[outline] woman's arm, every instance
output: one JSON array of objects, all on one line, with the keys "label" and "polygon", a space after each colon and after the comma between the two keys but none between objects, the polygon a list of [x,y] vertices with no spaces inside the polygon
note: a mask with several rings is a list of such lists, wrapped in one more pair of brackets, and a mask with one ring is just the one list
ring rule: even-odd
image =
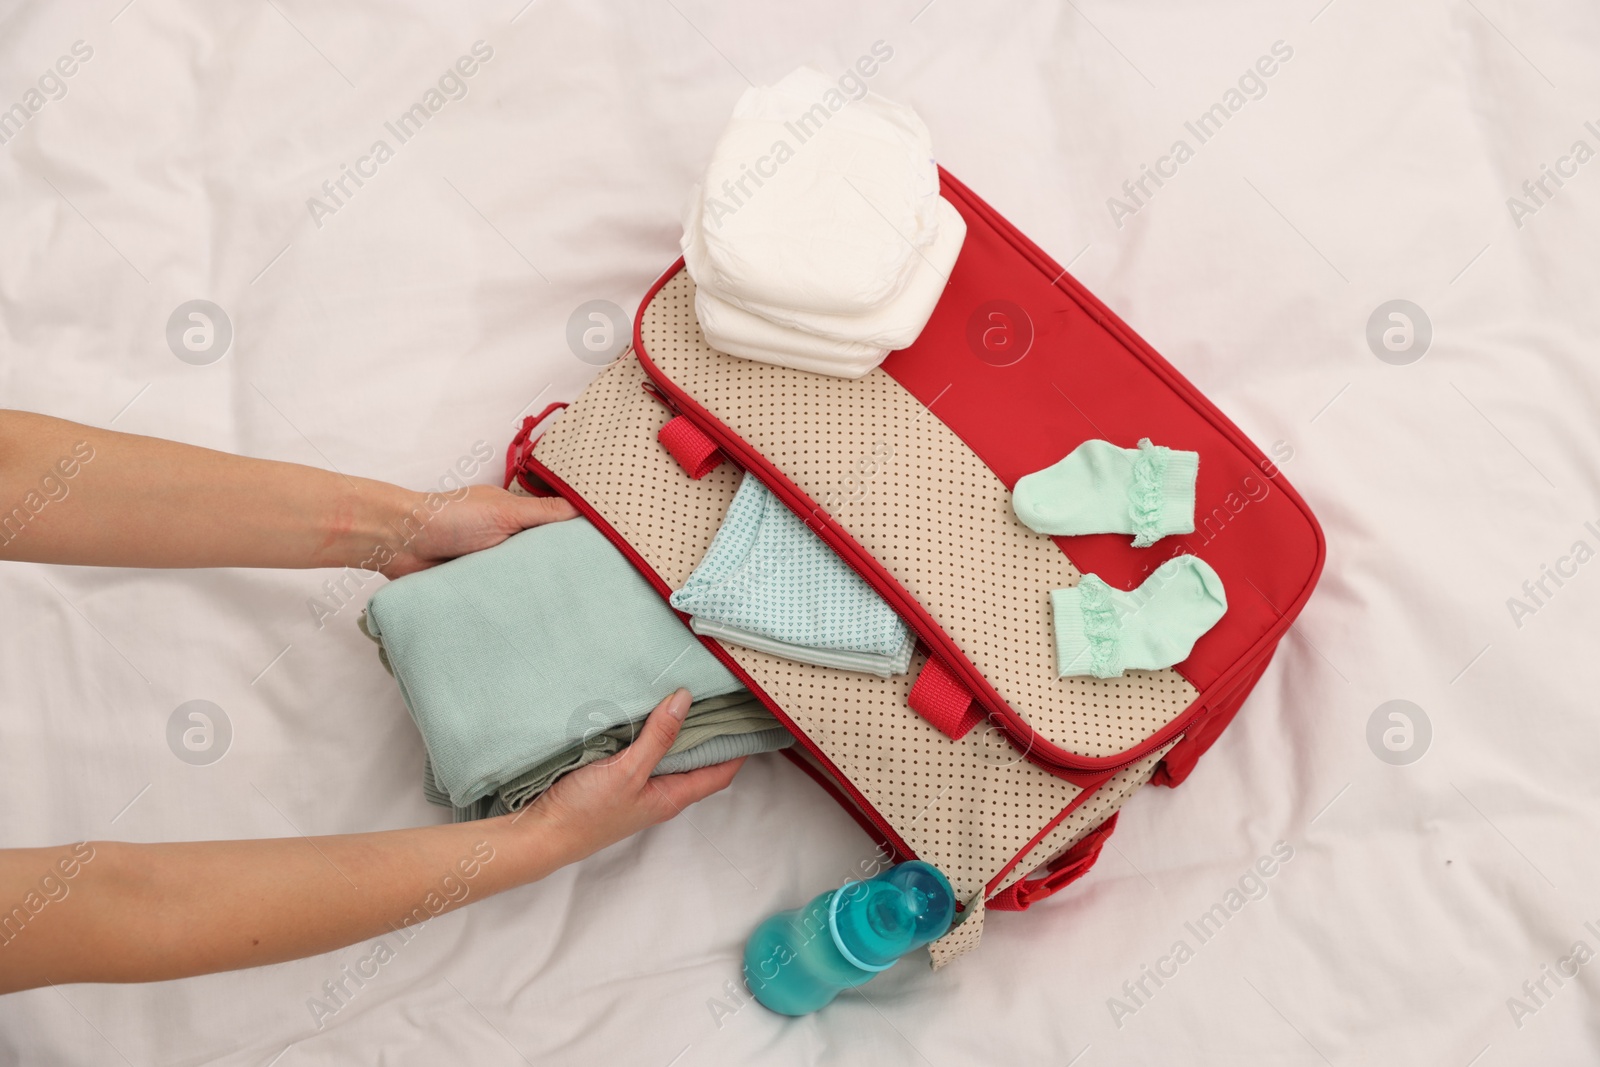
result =
[{"label": "woman's arm", "polygon": [[[565,776],[521,814],[471,823],[317,838],[160,844],[86,842],[70,847],[0,850],[0,993],[52,983],[161,980],[300,958],[405,928],[469,902],[533,880],[666,818],[730,782],[743,760],[653,779],[648,775],[677,735],[691,698],[681,689],[655,709],[635,742],[620,754]],[[522,529],[577,514],[566,501],[517,497],[488,485],[427,494],[293,464],[259,460],[12,411],[0,411],[0,559],[145,567],[253,566],[365,568],[397,577],[500,542]]]},{"label": "woman's arm", "polygon": [[648,775],[675,738],[691,700],[681,689],[657,706],[634,743],[612,758],[568,774],[522,813],[478,822],[330,837],[164,844],[86,843],[74,846],[0,852],[0,994],[50,983],[163,980],[288,960],[328,951],[410,926],[471,901],[535,880],[675,813],[729,784],[743,760],[652,779]]},{"label": "woman's arm", "polygon": [[446,492],[425,493],[296,464],[248,458],[164,440],[115,432],[25,412],[0,410],[0,559],[136,567],[352,567],[379,571],[392,578],[495,544],[527,527],[575,516],[573,506],[556,498],[521,498],[491,486],[460,487]]}]

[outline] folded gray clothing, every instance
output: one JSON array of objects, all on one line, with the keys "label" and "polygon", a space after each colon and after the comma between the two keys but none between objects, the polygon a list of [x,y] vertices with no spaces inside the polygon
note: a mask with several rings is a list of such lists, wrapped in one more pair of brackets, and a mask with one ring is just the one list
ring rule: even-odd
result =
[{"label": "folded gray clothing", "polygon": [[[680,773],[747,755],[787,748],[793,741],[793,737],[746,689],[693,702],[672,746],[657,765],[652,775]],[[519,811],[565,774],[620,752],[632,742],[643,723],[626,723],[586,735],[559,753],[524,769],[508,768],[506,785],[464,806],[454,805],[434,777],[431,760],[425,760],[423,788],[429,802],[452,808],[457,823]]]}]

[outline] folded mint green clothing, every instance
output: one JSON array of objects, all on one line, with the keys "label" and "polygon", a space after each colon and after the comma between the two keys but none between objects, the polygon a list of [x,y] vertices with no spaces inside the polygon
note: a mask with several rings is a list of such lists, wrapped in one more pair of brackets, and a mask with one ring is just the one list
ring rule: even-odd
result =
[{"label": "folded mint green clothing", "polygon": [[[679,773],[748,755],[789,747],[794,739],[748,691],[742,691],[693,703],[676,739],[651,774],[655,775]],[[586,736],[561,753],[524,770],[492,794],[460,807],[452,804],[448,794],[437,786],[429,760],[424,765],[424,794],[431,803],[453,808],[456,822],[519,811],[567,773],[618,753],[635,739],[640,725],[629,723]]]},{"label": "folded mint green clothing", "polygon": [[672,606],[705,623],[717,624],[793,646],[861,653],[890,658],[901,656],[911,631],[874,590],[756,478],[746,473],[707,552],[683,586],[671,595]]},{"label": "folded mint green clothing", "polygon": [[1088,440],[1052,466],[1021,477],[1014,486],[1012,500],[1016,516],[1033,531],[1050,535],[1075,535],[1101,533],[1134,533],[1133,547],[1147,547],[1168,534],[1193,532],[1198,453],[1159,446],[1144,437],[1135,449],[1125,449],[1103,440]]},{"label": "folded mint green clothing", "polygon": [[[794,737],[785,728],[777,727],[752,733],[718,736],[684,752],[664,757],[652,775],[682,773],[738,758],[788,748],[794,743]],[[452,808],[452,821],[456,823],[509,814],[521,808],[511,808],[503,790],[480,799],[465,807],[454,807],[447,796],[432,785],[431,776],[425,776],[424,791],[430,802]],[[604,757],[596,755],[585,759],[585,764]],[[528,797],[523,803],[531,802],[534,796]]]},{"label": "folded mint green clothing", "polygon": [[669,752],[657,765],[651,776],[682,773],[745,756],[788,748],[794,743],[794,735],[780,725],[745,733],[719,734],[681,752]]},{"label": "folded mint green clothing", "polygon": [[1099,678],[1119,677],[1126,669],[1159,670],[1187,659],[1197,639],[1218,622],[1228,608],[1221,579],[1207,563],[1192,555],[1179,555],[1159,566],[1136,590],[1126,592],[1112,588],[1095,574],[1084,574],[1075,587],[1051,591],[1059,676],[1091,674]]},{"label": "folded mint green clothing", "polygon": [[766,636],[694,616],[689,624],[694,632],[798,662],[846,670],[868,673],[885,678],[907,673],[916,644],[916,637],[908,630],[900,648],[890,655],[803,646],[775,640]]},{"label": "folded mint green clothing", "polygon": [[380,642],[429,753],[435,780],[457,807],[494,793],[528,768],[547,760],[596,732],[642,719],[661,700],[681,686],[700,699],[741,690],[739,682],[690,631],[633,567],[587,520],[576,518],[525,530],[496,546],[399,579],[376,592],[367,606],[366,629]]},{"label": "folded mint green clothing", "polygon": [[[652,774],[675,773],[768,748],[741,749],[728,747],[735,739],[777,730],[788,734],[762,704],[746,690],[693,702],[673,743]],[[579,759],[578,766],[619,752],[634,741],[643,723],[629,723],[588,734],[563,755]],[[551,766],[552,760],[543,765],[523,771],[496,792],[512,812],[543,792],[554,780],[575,767]],[[717,758],[724,750],[730,754]]]}]

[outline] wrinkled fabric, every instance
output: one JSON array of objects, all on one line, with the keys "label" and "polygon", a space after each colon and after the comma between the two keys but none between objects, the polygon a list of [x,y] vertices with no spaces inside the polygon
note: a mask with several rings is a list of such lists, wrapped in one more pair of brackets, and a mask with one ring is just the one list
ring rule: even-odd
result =
[{"label": "wrinkled fabric", "polygon": [[[909,960],[806,1021],[767,1014],[740,986],[745,938],[762,919],[875,867],[876,847],[827,792],[784,758],[755,756],[726,791],[539,882],[481,900],[430,923],[359,989],[374,942],[270,966],[175,981],[47,987],[0,997],[0,1063],[314,1067],[362,1063],[552,1063],[638,1063],[681,1067],[1017,1064],[1457,1064],[1600,1064],[1594,968],[1536,987],[1600,917],[1584,888],[1600,883],[1600,806],[1591,794],[1597,717],[1591,676],[1600,558],[1527,594],[1599,521],[1600,158],[1516,226],[1505,201],[1565,155],[1597,108],[1578,109],[1600,41],[1592,5],[1347,4],[1010,4],[1002,14],[920,0],[864,23],[861,3],[678,5],[715,49],[665,3],[626,17],[565,0],[487,8],[414,1],[279,6],[326,58],[269,6],[143,1],[92,7],[17,0],[0,35],[9,106],[80,36],[95,54],[0,152],[0,389],[7,407],[429,488],[479,441],[493,461],[463,479],[497,483],[512,416],[575,397],[596,371],[561,340],[577,301],[604,295],[630,312],[678,251],[680,201],[744,84],[728,61],[762,82],[779,50],[834,74],[882,34],[897,54],[869,84],[926,118],[942,162],[1147,339],[1269,455],[1325,527],[1325,575],[1236,719],[1181,788],[1141,790],[1090,874],[1024,913],[989,913],[982,947],[937,975]],[[394,684],[350,621],[381,580],[328,571],[56,567],[0,564],[10,628],[0,646],[3,842],[15,848],[104,839],[183,841],[352,833],[448,820],[416,787],[424,750]],[[203,368],[175,359],[160,332],[170,311],[191,296],[215,299],[237,326],[234,351]],[[1408,367],[1381,363],[1361,334],[1380,301],[1414,299],[1434,321],[1434,346]],[[382,128],[481,34],[496,56],[404,146]],[[169,752],[161,727],[182,700],[211,699],[233,720],[221,761],[197,768]],[[1295,54],[1205,145],[1185,130],[1280,36]],[[379,136],[399,153],[319,227],[304,203]],[[1433,718],[1399,767],[1369,750],[1368,717],[1403,698]],[[1139,204],[1120,189],[1182,137],[1198,153]],[[1225,540],[1279,484],[1266,475],[1238,486]],[[1249,901],[1204,945],[1186,929],[1236,890]],[[1147,980],[1181,938],[1194,953],[1163,986]],[[1263,885],[1251,873],[1279,839],[1296,851]],[[348,991],[318,1023],[306,1006],[330,978]],[[959,800],[931,785],[925,823]],[[1229,599],[1272,610],[1248,585]]]}]

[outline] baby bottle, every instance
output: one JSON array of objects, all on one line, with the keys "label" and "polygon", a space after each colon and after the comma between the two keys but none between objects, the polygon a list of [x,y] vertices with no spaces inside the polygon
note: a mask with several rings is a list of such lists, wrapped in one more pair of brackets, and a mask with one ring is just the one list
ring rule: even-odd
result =
[{"label": "baby bottle", "polygon": [[909,861],[889,868],[867,881],[851,882],[822,894],[803,907],[774,915],[759,925],[745,949],[745,978],[755,998],[772,1011],[793,1016],[808,1014],[826,1005],[843,989],[860,986],[893,965],[900,957],[946,934],[954,919],[954,891],[942,872],[922,861]]}]

